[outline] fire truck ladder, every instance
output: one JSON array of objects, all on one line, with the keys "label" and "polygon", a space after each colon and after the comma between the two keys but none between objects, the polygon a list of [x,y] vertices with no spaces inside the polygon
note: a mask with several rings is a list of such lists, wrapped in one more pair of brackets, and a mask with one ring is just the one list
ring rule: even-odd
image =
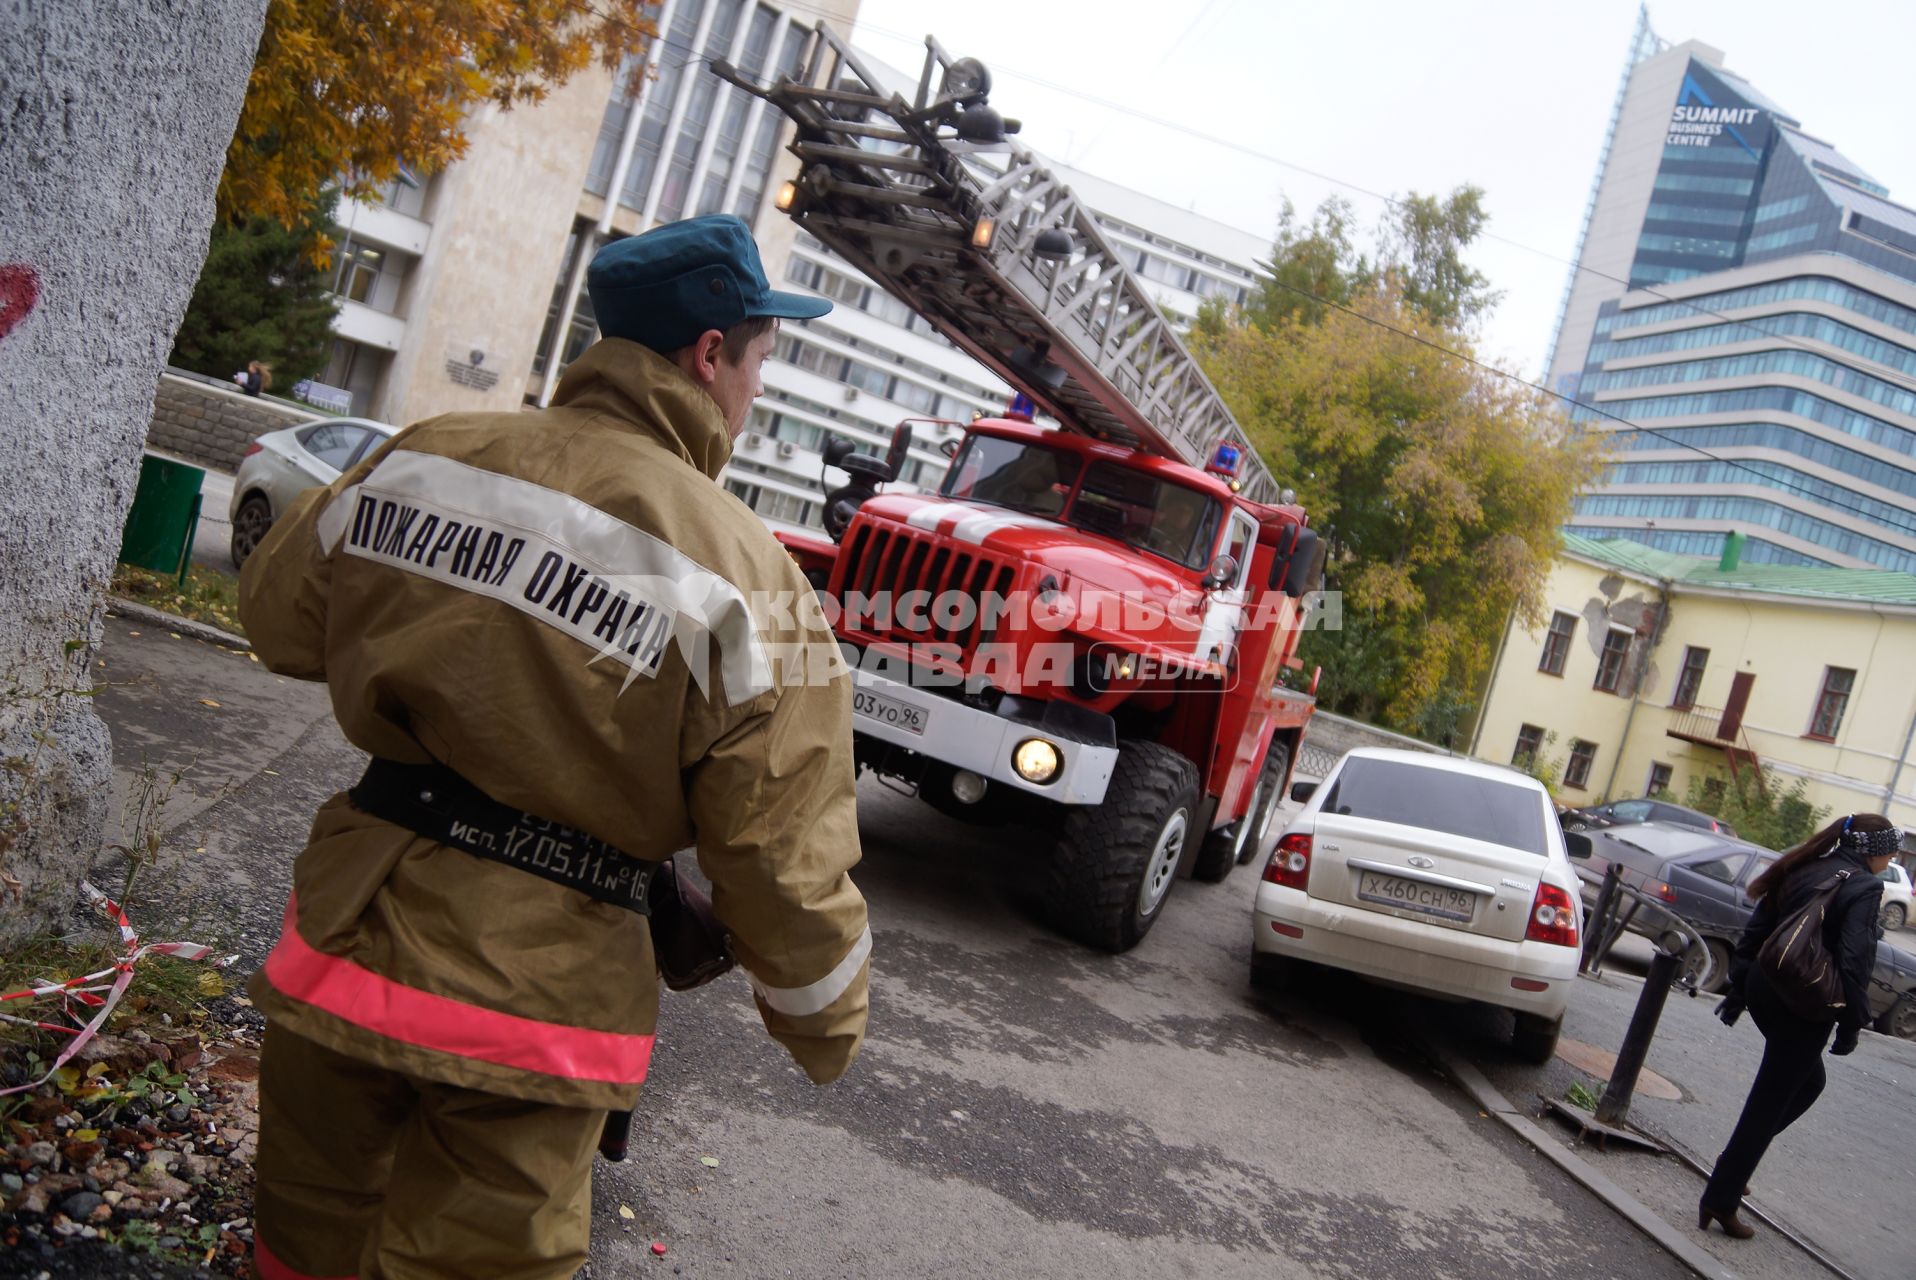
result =
[{"label": "fire truck ladder", "polygon": [[803,228],[916,312],[949,340],[1037,402],[1067,429],[1203,467],[1220,441],[1242,445],[1239,479],[1246,497],[1276,503],[1279,491],[1200,367],[1072,191],[1031,152],[999,140],[1015,127],[985,105],[990,77],[975,60],[952,60],[932,38],[913,102],[887,87],[823,24],[804,78],[761,86],[721,60],[711,67],[717,75],[776,106],[795,122],[800,174],[778,200]]}]

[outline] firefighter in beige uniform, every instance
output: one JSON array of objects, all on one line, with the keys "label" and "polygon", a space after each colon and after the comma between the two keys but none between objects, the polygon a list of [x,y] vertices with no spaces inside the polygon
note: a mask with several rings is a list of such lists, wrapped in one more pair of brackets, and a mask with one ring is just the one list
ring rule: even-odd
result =
[{"label": "firefighter in beige uniform", "polygon": [[848,685],[800,572],[754,515],[714,482],[754,397],[778,318],[822,315],[828,302],[770,291],[747,227],[732,217],[677,222],[601,250],[587,278],[604,339],[570,366],[546,412],[453,414],[418,423],[329,487],[300,499],[245,564],[240,611],[260,658],[275,672],[328,682],[341,729],[375,760],[359,787],[326,803],[296,864],[281,937],[250,989],[269,1021],[262,1061],[255,1266],[262,1277],[568,1277],[587,1257],[590,1163],[606,1112],[634,1105],[651,1052],[658,997],[642,890],[650,866],[693,843],[768,1030],[816,1083],[837,1079],[854,1059],[866,1026],[870,938],[864,901],[847,875],[858,856]]}]

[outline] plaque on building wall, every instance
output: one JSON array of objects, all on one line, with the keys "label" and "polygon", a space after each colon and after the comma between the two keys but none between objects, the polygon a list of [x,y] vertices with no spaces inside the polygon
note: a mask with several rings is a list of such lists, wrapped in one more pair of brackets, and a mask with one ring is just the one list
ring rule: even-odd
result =
[{"label": "plaque on building wall", "polygon": [[449,347],[445,362],[445,369],[451,381],[457,385],[482,392],[489,391],[499,382],[500,372],[488,365],[488,356],[484,349],[475,345]]}]

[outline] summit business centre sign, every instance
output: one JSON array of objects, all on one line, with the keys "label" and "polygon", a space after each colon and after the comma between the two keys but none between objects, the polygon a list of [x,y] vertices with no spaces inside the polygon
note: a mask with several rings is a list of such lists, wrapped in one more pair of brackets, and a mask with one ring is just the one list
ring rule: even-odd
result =
[{"label": "summit business centre sign", "polygon": [[1752,125],[1762,113],[1756,107],[1728,107],[1679,104],[1673,107],[1665,141],[1668,146],[1709,146],[1729,128]]}]

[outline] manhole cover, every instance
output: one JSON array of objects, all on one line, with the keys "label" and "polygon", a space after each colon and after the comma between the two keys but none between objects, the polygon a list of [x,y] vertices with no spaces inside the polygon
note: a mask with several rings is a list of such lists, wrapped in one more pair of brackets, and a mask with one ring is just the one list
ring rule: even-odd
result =
[{"label": "manhole cover", "polygon": [[[1616,1054],[1569,1038],[1560,1038],[1555,1055],[1578,1069],[1607,1082],[1615,1070]],[[1645,1067],[1640,1071],[1634,1094],[1669,1101],[1682,1100],[1681,1090],[1667,1079]]]}]

